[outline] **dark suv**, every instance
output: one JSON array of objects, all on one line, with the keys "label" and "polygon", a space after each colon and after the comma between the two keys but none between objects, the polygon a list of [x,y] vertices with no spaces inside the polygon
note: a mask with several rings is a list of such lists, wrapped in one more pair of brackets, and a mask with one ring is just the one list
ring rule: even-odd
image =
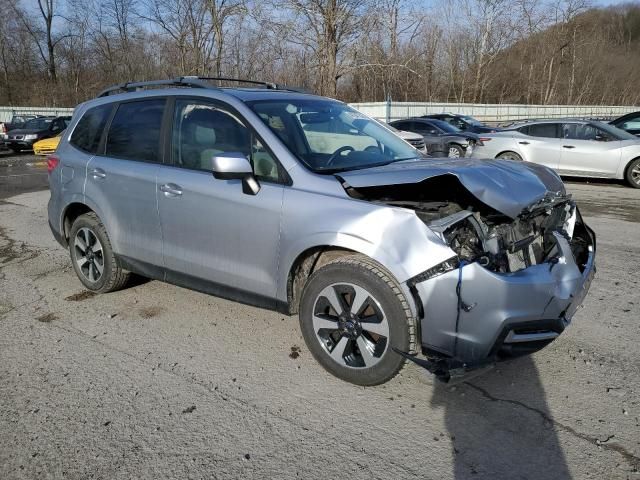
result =
[{"label": "dark suv", "polygon": [[32,150],[35,142],[58,135],[66,128],[72,117],[67,116],[54,117],[39,117],[26,121],[21,128],[11,130],[7,136],[7,146],[16,153],[22,150]]},{"label": "dark suv", "polygon": [[484,124],[471,116],[465,115],[446,113],[439,114],[431,114],[422,116],[421,118],[430,118],[444,121],[451,124],[464,132],[468,132],[477,134],[492,133],[498,131],[498,129],[490,127]]}]

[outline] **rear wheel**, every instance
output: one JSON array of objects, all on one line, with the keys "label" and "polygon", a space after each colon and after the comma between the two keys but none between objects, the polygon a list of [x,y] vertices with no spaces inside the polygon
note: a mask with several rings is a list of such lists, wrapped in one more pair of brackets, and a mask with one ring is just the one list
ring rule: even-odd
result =
[{"label": "rear wheel", "polygon": [[303,336],[308,347],[315,359],[329,372],[347,382],[365,386],[381,384],[393,378],[405,364],[405,359],[393,351],[392,346],[404,352],[412,352],[415,347],[416,324],[407,302],[398,285],[382,267],[365,256],[355,255],[337,259],[317,270],[310,278],[303,292],[300,308],[300,323]]},{"label": "rear wheel", "polygon": [[96,214],[92,212],[79,216],[74,222],[70,231],[69,244],[69,249],[73,267],[79,279],[87,289],[99,293],[105,293],[121,289],[127,282],[129,278],[129,273],[123,270],[116,261],[106,229]]},{"label": "rear wheel", "polygon": [[523,161],[522,157],[517,153],[512,151],[508,151],[506,152],[501,153],[495,157],[497,158],[495,159],[501,159],[519,161]]},{"label": "rear wheel", "polygon": [[640,188],[640,158],[632,161],[629,165],[626,170],[626,175],[625,175],[627,183],[631,186],[635,188]]}]

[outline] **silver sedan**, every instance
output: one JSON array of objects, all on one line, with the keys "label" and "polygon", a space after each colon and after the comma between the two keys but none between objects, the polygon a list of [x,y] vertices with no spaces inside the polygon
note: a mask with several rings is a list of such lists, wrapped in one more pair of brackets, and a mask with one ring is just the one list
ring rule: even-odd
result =
[{"label": "silver sedan", "polygon": [[509,159],[536,163],[550,167],[562,175],[589,177],[625,179],[630,186],[640,189],[640,139],[622,130],[601,122],[573,120],[544,120],[515,125],[510,130],[483,135],[474,153],[476,158],[490,158]]}]

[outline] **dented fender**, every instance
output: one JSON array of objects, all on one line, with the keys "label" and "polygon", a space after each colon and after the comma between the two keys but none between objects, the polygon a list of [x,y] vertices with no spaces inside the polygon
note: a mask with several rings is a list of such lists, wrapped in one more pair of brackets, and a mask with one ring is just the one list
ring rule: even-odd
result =
[{"label": "dented fender", "polygon": [[355,200],[346,196],[330,196],[288,189],[284,196],[281,236],[280,268],[278,275],[278,300],[287,301],[287,280],[292,267],[299,256],[311,248],[329,246],[343,248],[364,254],[378,262],[391,272],[397,281],[402,284],[412,277],[456,254],[410,210]]}]

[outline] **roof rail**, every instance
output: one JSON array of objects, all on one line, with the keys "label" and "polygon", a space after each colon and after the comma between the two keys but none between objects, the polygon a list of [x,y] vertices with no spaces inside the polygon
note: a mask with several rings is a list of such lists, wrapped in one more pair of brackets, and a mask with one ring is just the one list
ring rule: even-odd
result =
[{"label": "roof rail", "polygon": [[302,93],[309,93],[304,90],[291,88],[271,82],[221,77],[182,76],[171,79],[134,82],[128,82],[112,86],[100,92],[99,97],[104,97],[119,92],[128,92],[137,91],[148,87],[165,86],[191,87],[196,88],[216,89],[221,87],[216,87],[206,82],[215,81],[221,81],[243,83],[262,85],[267,89],[291,91]]},{"label": "roof rail", "polygon": [[214,88],[209,85],[201,81],[196,77],[188,77],[177,77],[173,79],[158,80],[135,82],[128,82],[116,85],[108,88],[99,93],[98,97],[104,97],[116,92],[128,92],[137,91],[146,87],[167,86],[176,86],[202,88]]}]

